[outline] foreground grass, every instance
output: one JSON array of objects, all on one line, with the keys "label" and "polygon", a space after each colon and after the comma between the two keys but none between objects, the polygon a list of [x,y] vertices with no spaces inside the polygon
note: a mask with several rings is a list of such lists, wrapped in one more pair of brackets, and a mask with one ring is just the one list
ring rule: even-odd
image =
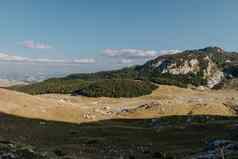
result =
[{"label": "foreground grass", "polygon": [[225,139],[238,140],[237,129],[234,125],[238,123],[237,118],[222,117],[214,116],[196,116],[194,117],[176,116],[157,119],[155,120],[160,123],[160,128],[152,128],[151,123],[152,119],[139,120],[121,119],[109,120],[80,124],[76,124],[29,119],[5,114],[0,114],[0,139],[8,140],[32,145],[37,147],[44,151],[52,152],[59,150],[71,156],[81,156],[91,158],[97,158],[97,156],[108,156],[109,158],[134,155],[137,158],[152,158],[157,152],[169,154],[178,158],[183,158],[201,150],[206,145],[208,141],[215,139]]}]

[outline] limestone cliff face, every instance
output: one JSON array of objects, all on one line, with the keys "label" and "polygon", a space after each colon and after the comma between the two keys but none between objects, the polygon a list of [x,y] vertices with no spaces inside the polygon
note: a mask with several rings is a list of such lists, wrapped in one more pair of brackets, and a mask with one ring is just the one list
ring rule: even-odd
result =
[{"label": "limestone cliff face", "polygon": [[223,81],[225,77],[223,72],[218,68],[217,64],[212,61],[209,57],[207,57],[208,63],[208,64],[207,68],[203,70],[204,74],[203,72],[204,77],[207,81],[207,86],[210,88],[212,88],[218,84],[222,81]]},{"label": "limestone cliff face", "polygon": [[[190,73],[195,74],[197,74],[202,71],[203,73],[203,78],[207,80],[207,85],[209,88],[213,88],[213,87],[221,82],[224,78],[224,73],[218,69],[217,65],[208,57],[207,57],[203,59],[206,61],[207,61],[207,66],[204,70],[201,66],[200,68],[200,63],[198,59],[195,58],[190,60],[182,60],[178,63],[181,63],[179,64],[175,62],[177,61],[168,64],[167,62],[166,64],[166,60],[161,60],[153,67],[161,67],[161,72],[162,74],[167,73],[174,75],[178,75],[182,74],[185,75]],[[182,61],[182,65],[181,62],[181,61]]]},{"label": "limestone cliff face", "polygon": [[183,64],[180,64],[180,65],[175,62],[174,63],[166,64],[166,61],[164,60],[159,61],[156,65],[156,67],[158,67],[162,66],[161,68],[161,72],[164,73],[169,73],[175,75],[184,74],[193,73],[197,74],[196,73],[200,71],[199,62],[197,59],[193,59],[191,60],[187,60],[183,61]]},{"label": "limestone cliff face", "polygon": [[176,75],[190,75],[192,74],[196,76],[200,76],[202,79],[206,80],[207,86],[207,87],[212,88],[221,82],[226,78],[223,70],[224,69],[220,66],[225,64],[224,63],[229,62],[230,64],[230,60],[225,60],[225,56],[222,54],[225,54],[223,49],[214,47],[216,48],[207,48],[199,50],[185,51],[181,53],[176,54],[159,56],[159,57],[153,60],[146,64],[151,70],[156,70],[156,72],[161,74],[161,75],[165,74]]}]

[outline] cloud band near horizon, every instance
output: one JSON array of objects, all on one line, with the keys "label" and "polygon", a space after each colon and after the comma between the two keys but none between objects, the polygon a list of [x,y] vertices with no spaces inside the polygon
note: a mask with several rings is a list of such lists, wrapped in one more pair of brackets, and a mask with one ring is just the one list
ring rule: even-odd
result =
[{"label": "cloud band near horizon", "polygon": [[41,58],[32,58],[19,56],[11,55],[4,53],[0,53],[0,61],[14,62],[31,63],[46,63],[65,64],[91,64],[96,63],[96,60],[92,58],[88,58],[72,59],[57,59]]},{"label": "cloud band near horizon", "polygon": [[111,58],[115,58],[116,57],[119,61],[119,63],[124,64],[131,64],[136,61],[141,60],[148,60],[153,59],[159,56],[167,54],[173,54],[181,52],[180,50],[163,50],[159,51],[147,49],[133,49],[129,48],[119,49],[108,48],[103,50],[103,55]]}]

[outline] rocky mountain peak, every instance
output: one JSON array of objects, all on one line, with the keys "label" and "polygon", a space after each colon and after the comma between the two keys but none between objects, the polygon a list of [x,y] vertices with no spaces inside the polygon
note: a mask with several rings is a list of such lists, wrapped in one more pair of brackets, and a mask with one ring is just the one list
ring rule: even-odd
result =
[{"label": "rocky mountain peak", "polygon": [[207,52],[220,53],[224,53],[224,49],[220,47],[214,46],[216,47],[208,47],[201,49],[198,50],[200,51]]},{"label": "rocky mountain peak", "polygon": [[[223,81],[229,73],[227,75],[228,69],[229,71],[231,67],[233,71],[235,66],[230,63],[237,63],[238,59],[238,54],[236,53],[225,52],[223,48],[217,47],[206,47],[206,48],[194,50],[186,50],[180,53],[164,55],[160,56],[155,59],[148,62],[143,66],[143,71],[146,72],[150,71],[152,76],[160,78],[166,77],[170,82],[170,78],[176,80],[176,78],[183,76],[182,80],[186,80],[189,83],[191,79],[192,84],[198,85],[202,84],[212,88]],[[231,72],[234,73],[234,71]]]}]

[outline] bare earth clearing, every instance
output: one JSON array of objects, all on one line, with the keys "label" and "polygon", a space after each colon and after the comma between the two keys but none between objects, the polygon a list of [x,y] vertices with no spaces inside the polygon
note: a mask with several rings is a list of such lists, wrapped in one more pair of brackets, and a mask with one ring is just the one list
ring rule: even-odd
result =
[{"label": "bare earth clearing", "polygon": [[238,104],[238,92],[234,90],[221,90],[217,91],[213,90],[203,90],[205,91],[180,88],[172,86],[161,86],[150,95],[137,98],[123,98],[117,99],[100,97],[102,98],[92,98],[77,96],[51,94],[36,96],[27,95],[22,93],[0,89],[0,111],[9,114],[25,117],[59,121],[63,121],[77,123],[117,118],[149,118],[173,115],[196,115],[200,114],[204,115],[220,115],[231,116],[236,115],[236,111],[231,107]]}]

